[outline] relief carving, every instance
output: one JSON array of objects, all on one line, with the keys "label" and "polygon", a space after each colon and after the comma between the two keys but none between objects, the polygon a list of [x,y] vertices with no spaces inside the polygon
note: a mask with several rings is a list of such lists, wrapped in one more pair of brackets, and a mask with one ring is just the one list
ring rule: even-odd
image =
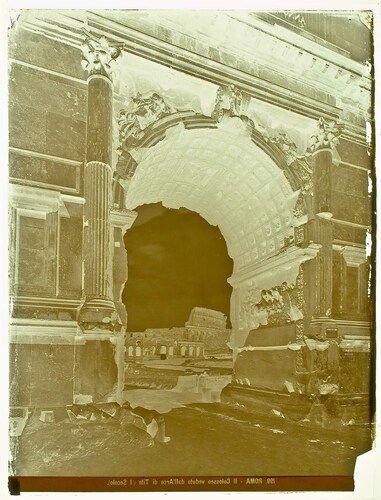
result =
[{"label": "relief carving", "polygon": [[296,143],[290,139],[288,135],[284,132],[279,132],[272,136],[271,137],[265,127],[261,126],[258,124],[252,126],[262,135],[265,141],[276,146],[283,153],[286,163],[296,176],[299,181],[299,185],[303,193],[311,193],[312,189],[312,170],[309,159],[302,155],[299,155]]},{"label": "relief carving", "polygon": [[240,306],[240,322],[242,327],[250,329],[255,329],[260,325],[277,326],[286,324],[294,321],[299,322],[303,317],[302,311],[298,304],[298,293],[297,286],[285,281],[281,285],[273,287],[269,289],[260,291],[254,287],[249,287],[246,292],[246,295]]},{"label": "relief carving", "polygon": [[266,324],[266,314],[262,314],[262,317],[260,316],[256,306],[258,301],[258,291],[256,287],[251,287],[247,289],[244,299],[241,302],[239,308],[239,321],[240,327],[248,330],[258,328],[262,324]]},{"label": "relief carving", "polygon": [[[295,295],[294,295],[296,306],[301,313],[301,318],[296,321],[296,341],[300,344],[304,344],[304,323],[303,318],[304,312],[304,306],[305,302],[304,297],[304,271],[302,265],[299,270],[299,273],[296,279],[295,288]],[[303,359],[302,352],[299,350],[297,358],[297,365],[298,369],[302,369],[303,365]]]},{"label": "relief carving", "polygon": [[292,168],[295,172],[299,180],[299,184],[301,189],[303,193],[308,194],[312,193],[312,168],[309,162],[304,158],[299,158],[292,164]]},{"label": "relief carving", "polygon": [[339,124],[335,121],[328,121],[321,117],[318,121],[316,130],[310,139],[304,156],[298,156],[296,145],[283,133],[278,134],[275,138],[271,138],[270,142],[277,145],[284,153],[287,165],[291,167],[299,180],[299,184],[301,189],[304,194],[311,194],[313,185],[312,176],[311,155],[320,149],[333,148],[338,142],[343,130],[343,125]]},{"label": "relief carving", "polygon": [[305,207],[303,192],[301,192],[298,197],[297,201],[293,210],[293,214],[296,219],[299,219],[306,215],[306,205]]},{"label": "relief carving", "polygon": [[324,395],[334,394],[338,391],[341,379],[340,372],[340,348],[336,339],[330,339],[325,349],[323,350],[314,349],[310,350],[306,347],[306,361],[308,373],[309,375],[306,388],[309,394]]},{"label": "relief carving", "polygon": [[143,97],[139,92],[133,99],[129,108],[120,109],[117,120],[119,131],[117,152],[120,154],[116,168],[116,172],[121,179],[131,179],[137,166],[136,161],[132,161],[128,154],[129,150],[138,144],[145,134],[145,129],[153,123],[163,117],[177,112],[177,109],[167,103],[158,93],[155,92]]},{"label": "relief carving", "polygon": [[299,156],[296,144],[290,139],[286,133],[282,132],[277,133],[275,136],[271,137],[265,128],[256,126],[256,128],[262,135],[266,141],[277,146],[283,152],[287,165],[291,168],[298,178],[300,187],[304,194],[310,194],[312,191],[312,168],[310,159],[311,155],[320,149],[330,148],[331,149],[337,144],[342,133],[344,126],[333,120],[328,121],[321,117],[318,121],[316,130],[309,140],[305,154]]},{"label": "relief carving", "polygon": [[240,116],[244,113],[251,97],[244,93],[234,85],[229,85],[225,86],[220,86],[217,91],[215,105],[211,117],[220,123],[225,113],[231,117]]},{"label": "relief carving", "polygon": [[282,151],[284,153],[287,165],[291,165],[296,161],[298,157],[297,148],[296,144],[290,140],[286,133],[280,132],[274,137],[270,138],[270,142],[274,144],[279,147]]},{"label": "relief carving", "polygon": [[280,325],[299,320],[302,317],[300,309],[296,306],[296,295],[295,286],[287,282],[283,282],[282,285],[274,287],[268,290],[262,290],[261,295],[261,301],[257,304],[257,308],[261,311],[266,311],[267,315],[267,324],[270,326]]},{"label": "relief carving", "polygon": [[178,112],[175,108],[171,106],[158,94],[154,92],[146,97],[143,97],[139,92],[132,100],[132,110],[121,109],[117,120],[119,128],[119,151],[126,151],[137,143],[144,135],[144,130],[150,125],[164,116]]},{"label": "relief carving", "polygon": [[108,315],[107,315],[100,320],[97,317],[93,320],[88,320],[80,321],[79,325],[82,330],[88,333],[91,332],[95,333],[99,331],[108,331],[112,333],[116,333],[120,332],[122,328],[122,324],[119,317],[118,313],[115,311]]}]

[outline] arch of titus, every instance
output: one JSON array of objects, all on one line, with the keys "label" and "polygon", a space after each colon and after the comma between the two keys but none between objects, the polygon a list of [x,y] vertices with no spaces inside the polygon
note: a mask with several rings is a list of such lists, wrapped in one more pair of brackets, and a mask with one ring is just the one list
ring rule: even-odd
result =
[{"label": "arch of titus", "polygon": [[219,226],[233,264],[230,316],[232,327],[233,381],[225,390],[226,396],[247,401],[265,397],[293,401],[332,394],[342,404],[369,405],[372,333],[368,246],[372,216],[372,201],[367,182],[373,169],[371,92],[372,86],[371,33],[367,13],[322,13],[214,11],[23,11],[9,32],[10,172],[10,219],[11,319],[10,330],[11,406],[48,406],[93,401],[121,401],[124,378],[124,336],[129,324],[121,296],[127,277],[127,257],[124,242],[140,205],[160,202],[171,210],[184,207],[200,214],[209,224]]}]

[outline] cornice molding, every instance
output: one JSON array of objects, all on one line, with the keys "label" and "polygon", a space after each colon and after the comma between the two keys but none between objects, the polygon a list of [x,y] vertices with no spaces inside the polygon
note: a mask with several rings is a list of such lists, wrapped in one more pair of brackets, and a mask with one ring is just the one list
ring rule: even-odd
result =
[{"label": "cornice molding", "polygon": [[[130,27],[106,18],[102,13],[89,11],[87,15],[88,26],[92,33],[99,35],[105,35],[115,43],[124,43],[126,51],[156,62],[218,85],[229,85],[233,83],[243,91],[256,98],[290,110],[316,120],[322,116],[327,119],[336,119],[340,116],[341,108],[317,100],[283,88],[278,85],[206,57],[177,46],[175,53],[172,44],[159,39]],[[50,21],[30,20],[22,21],[21,25],[30,30],[40,32],[47,36],[76,47],[80,48],[81,42],[81,32],[83,21],[58,12],[59,27],[54,24],[58,22],[51,16]],[[365,126],[361,126],[343,118],[345,125],[345,136],[361,142],[365,144]],[[312,79],[307,85],[316,87],[316,79]],[[358,79],[359,66],[357,62],[351,61],[356,67]],[[330,51],[322,46],[321,51]],[[366,91],[371,87],[366,83]],[[366,82],[371,80],[364,78]]]},{"label": "cornice molding", "polygon": [[252,27],[272,36],[281,42],[294,46],[298,50],[303,46],[303,52],[312,56],[325,60],[325,61],[348,71],[362,77],[364,70],[364,66],[360,63],[351,59],[348,57],[326,47],[304,36],[286,28],[278,24],[272,25],[252,16],[249,18],[245,17],[246,14],[231,12],[227,14],[232,18],[248,24]]}]

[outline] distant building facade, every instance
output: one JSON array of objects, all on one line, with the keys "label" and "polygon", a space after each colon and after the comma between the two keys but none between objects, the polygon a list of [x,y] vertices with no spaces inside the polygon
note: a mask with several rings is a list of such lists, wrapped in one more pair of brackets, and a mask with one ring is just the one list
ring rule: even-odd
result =
[{"label": "distant building facade", "polygon": [[162,358],[162,359],[183,357],[196,358],[200,358],[204,357],[204,343],[200,341],[184,340],[184,328],[158,328],[156,329],[148,329],[143,332],[135,332],[131,333],[127,332],[126,337],[126,361],[136,358]]},{"label": "distant building facade", "polygon": [[188,322],[186,322],[185,327],[161,328],[151,328],[147,329],[143,332],[126,332],[126,361],[135,358],[170,358],[175,357],[202,358],[208,355],[226,353],[232,352],[227,345],[230,338],[231,330],[226,329],[226,316],[220,312],[205,308],[195,307],[191,312]]}]

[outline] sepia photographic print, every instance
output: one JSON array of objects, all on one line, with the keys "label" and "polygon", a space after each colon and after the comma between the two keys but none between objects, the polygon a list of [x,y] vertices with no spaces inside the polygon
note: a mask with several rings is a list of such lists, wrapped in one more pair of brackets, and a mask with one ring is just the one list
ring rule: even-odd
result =
[{"label": "sepia photographic print", "polygon": [[14,13],[8,32],[9,178],[9,491],[296,491],[353,491],[355,459],[373,447],[375,424],[375,257],[374,12],[370,10],[161,10],[133,9],[87,10],[22,10]]}]

